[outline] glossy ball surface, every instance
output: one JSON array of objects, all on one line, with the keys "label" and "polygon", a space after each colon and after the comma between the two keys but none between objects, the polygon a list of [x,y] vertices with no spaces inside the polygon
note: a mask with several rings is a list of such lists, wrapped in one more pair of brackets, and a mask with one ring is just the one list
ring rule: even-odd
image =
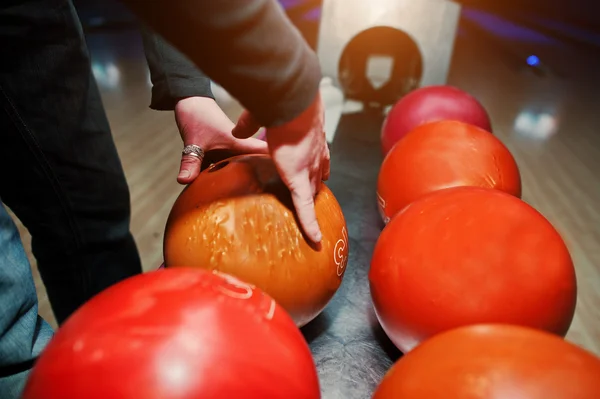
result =
[{"label": "glossy ball surface", "polygon": [[331,191],[323,184],[315,199],[315,210],[323,236],[320,247],[308,242],[298,226],[290,193],[281,180],[270,157],[261,154],[234,157],[216,164],[202,172],[196,180],[184,190],[174,204],[167,223],[164,245],[165,264],[167,268],[185,266],[216,270],[233,275],[264,290],[286,309],[299,326],[305,325],[321,312],[341,285],[348,258],[348,238],[346,224],[341,208]]},{"label": "glossy ball surface", "polygon": [[408,352],[421,342],[438,333],[465,325],[483,323],[502,323],[529,326],[563,336],[567,333],[574,315],[577,295],[576,277],[573,263],[564,241],[549,221],[531,206],[517,198],[497,190],[468,187],[460,187],[438,191],[412,203],[394,218],[384,229],[375,246],[369,276],[372,298],[377,315],[386,334],[402,352]]},{"label": "glossy ball surface", "polygon": [[399,211],[413,201],[428,193],[441,189],[458,186],[472,186],[499,189],[520,198],[521,192],[521,181],[519,169],[511,153],[498,138],[475,126],[455,121],[441,121],[421,126],[411,132],[385,157],[379,172],[377,187],[379,209],[383,219],[386,223]]},{"label": "glossy ball surface", "polygon": [[42,354],[31,374],[25,392],[24,399],[140,399],[216,399],[240,397],[261,399],[268,398],[288,399],[292,391],[295,398],[319,399],[320,391],[315,366],[307,343],[288,314],[263,292],[230,276],[199,270],[179,268],[155,271],[129,278],[99,294],[74,313],[58,331]]},{"label": "glossy ball surface", "polygon": [[399,360],[387,373],[372,399],[564,399],[568,398],[587,399],[600,398],[600,359],[577,346],[555,336],[534,329],[505,325],[479,325],[460,328],[435,336]]},{"label": "glossy ball surface", "polygon": [[389,112],[383,125],[381,134],[382,150],[385,156],[394,145],[411,131],[420,126],[427,123],[445,120],[456,120],[477,126],[489,132],[493,131],[487,111],[478,100],[468,93],[455,87],[444,85],[422,87],[411,92],[398,101]]}]

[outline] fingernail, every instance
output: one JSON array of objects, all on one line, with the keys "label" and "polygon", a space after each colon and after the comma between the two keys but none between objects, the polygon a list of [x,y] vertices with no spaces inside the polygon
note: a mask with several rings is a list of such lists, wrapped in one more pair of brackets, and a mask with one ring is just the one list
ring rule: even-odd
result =
[{"label": "fingernail", "polygon": [[188,178],[190,176],[190,172],[187,170],[181,170],[178,177],[181,178]]},{"label": "fingernail", "polygon": [[315,235],[315,241],[318,242],[316,243],[321,242],[322,238],[322,234],[319,230]]}]

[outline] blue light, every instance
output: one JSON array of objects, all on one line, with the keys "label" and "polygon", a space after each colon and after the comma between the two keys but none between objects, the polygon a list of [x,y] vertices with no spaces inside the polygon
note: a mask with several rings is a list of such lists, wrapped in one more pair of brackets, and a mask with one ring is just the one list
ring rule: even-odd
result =
[{"label": "blue light", "polygon": [[529,66],[535,66],[539,65],[540,61],[538,57],[534,55],[530,55],[527,59],[527,61],[526,61]]}]

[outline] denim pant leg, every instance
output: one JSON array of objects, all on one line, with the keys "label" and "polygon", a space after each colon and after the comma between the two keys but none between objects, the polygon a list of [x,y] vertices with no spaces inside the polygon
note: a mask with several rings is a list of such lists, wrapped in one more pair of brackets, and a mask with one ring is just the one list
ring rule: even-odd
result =
[{"label": "denim pant leg", "polygon": [[0,137],[0,196],[6,205],[12,209],[32,234],[32,248],[56,318],[60,324],[81,305],[105,288],[142,271],[139,255],[130,230],[130,194],[91,67],[91,62],[77,14],[70,0],[13,0],[0,3]]},{"label": "denim pant leg", "polygon": [[29,263],[22,245],[18,230],[0,201],[0,398],[5,399],[19,399],[33,361],[53,336],[52,328],[38,315],[38,307],[36,291]]}]

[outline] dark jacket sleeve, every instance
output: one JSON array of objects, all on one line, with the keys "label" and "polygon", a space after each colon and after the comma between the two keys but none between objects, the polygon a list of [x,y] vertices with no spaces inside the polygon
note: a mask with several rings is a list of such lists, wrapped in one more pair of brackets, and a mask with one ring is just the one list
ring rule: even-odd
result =
[{"label": "dark jacket sleeve", "polygon": [[278,2],[274,0],[157,0],[151,2],[139,0],[121,0],[131,8],[145,23],[189,57],[199,69],[229,92],[265,126],[277,126],[292,120],[308,108],[317,94],[321,75],[317,57],[286,16]]},{"label": "dark jacket sleeve", "polygon": [[177,102],[183,98],[196,96],[214,98],[211,88],[210,79],[202,73],[192,61],[167,42],[159,35],[143,25],[141,31],[146,57],[150,71],[152,84],[152,92],[150,108],[157,110],[173,110]]}]

